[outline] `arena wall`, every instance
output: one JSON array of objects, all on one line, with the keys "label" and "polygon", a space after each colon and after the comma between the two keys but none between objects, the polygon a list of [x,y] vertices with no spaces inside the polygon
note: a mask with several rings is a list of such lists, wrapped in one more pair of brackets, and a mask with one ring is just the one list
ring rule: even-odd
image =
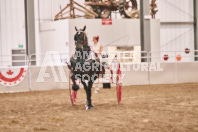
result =
[{"label": "arena wall", "polygon": [[[9,93],[14,92],[30,91],[29,90],[29,82],[30,84],[29,79],[29,74],[30,76],[28,69],[28,67],[22,67],[18,68],[20,67],[14,67],[16,68],[12,68],[12,72],[13,71],[17,69],[24,68],[28,71],[26,71],[26,75],[25,75],[23,80],[19,83],[16,85],[13,84],[13,82],[11,87],[10,85],[7,81],[6,83],[8,84],[4,85],[0,84],[0,93],[11,92]],[[2,73],[2,71],[6,71],[10,69],[11,68],[0,68],[0,72]],[[4,80],[0,79],[1,84],[2,82]],[[2,78],[2,74],[1,77]]]},{"label": "arena wall", "polygon": [[41,29],[40,36],[40,53],[45,53],[46,51],[50,51],[54,50],[58,51],[62,53],[66,53],[66,52],[70,54],[70,56],[73,55],[75,48],[74,36],[76,33],[75,26],[79,29],[83,28],[86,24],[86,31],[89,45],[93,45],[93,36],[97,36],[97,34],[100,38],[100,42],[103,46],[104,47],[104,51],[106,50],[107,46],[139,46],[140,44],[140,21],[137,19],[128,19],[124,20],[120,19],[120,20],[113,19],[112,21],[112,25],[103,25],[101,19],[70,19],[68,20],[64,20],[49,22],[47,22],[40,24],[40,31]]},{"label": "arena wall", "polygon": [[162,63],[161,62],[160,67],[163,68],[163,71],[150,71],[149,74],[150,84],[170,84],[177,83],[176,70],[177,72],[176,68],[177,70],[177,63]]},{"label": "arena wall", "polygon": [[[183,62],[179,63],[161,63],[159,68],[163,68],[163,71],[153,71],[155,70],[147,71],[146,70],[142,71],[140,70],[136,71],[133,69],[133,65],[130,66],[131,71],[121,71],[124,76],[124,77],[122,81],[123,82],[123,86],[138,85],[160,84],[166,84],[187,83],[198,83],[198,62]],[[27,72],[25,76],[23,81],[17,85],[13,86],[4,86],[0,84],[0,93],[11,92],[31,91],[40,90],[45,90],[64,89],[68,89],[69,87],[69,81],[68,83],[69,75],[69,70],[67,66],[63,66],[64,72],[59,69],[62,66],[50,67],[51,66],[46,67],[46,70],[41,69],[44,67],[36,66],[32,66]],[[43,82],[38,80],[40,74],[44,79],[45,80]],[[65,74],[65,76],[61,78],[61,74]],[[5,69],[6,68],[0,68],[1,71]],[[138,64],[134,64],[136,68]],[[47,75],[49,72],[49,76]],[[41,74],[44,73],[46,74]],[[116,85],[111,85],[114,86]]]},{"label": "arena wall", "polygon": [[[149,72],[148,71],[144,71],[138,70],[137,71],[133,68],[137,68],[140,63],[135,64],[130,66],[130,71],[122,71],[122,73],[124,76],[123,80],[123,84],[124,86],[137,85],[145,85],[149,84],[149,79],[148,81],[149,75],[148,77],[149,73],[148,75]],[[146,64],[148,63],[143,63]]]},{"label": "arena wall", "polygon": [[[30,73],[31,81],[31,90],[45,90],[62,89],[68,89],[69,87],[68,82],[62,79],[61,78],[60,74],[61,74],[58,69],[59,67],[50,67],[51,66],[45,67],[35,66],[30,68],[31,74]],[[69,75],[69,71],[67,67],[65,66],[63,66],[64,69],[63,74],[65,74],[68,81]],[[46,76],[46,74],[47,73],[50,76]],[[43,67],[44,69],[44,70],[42,69]],[[53,68],[54,68],[54,72],[53,69]],[[46,71],[45,69],[46,67]],[[42,72],[43,70],[44,72]],[[40,75],[40,79],[39,77]]]},{"label": "arena wall", "polygon": [[195,63],[181,63],[177,64],[177,69],[176,73],[177,79],[177,83],[183,83],[194,82],[198,82],[198,62],[193,62]]}]

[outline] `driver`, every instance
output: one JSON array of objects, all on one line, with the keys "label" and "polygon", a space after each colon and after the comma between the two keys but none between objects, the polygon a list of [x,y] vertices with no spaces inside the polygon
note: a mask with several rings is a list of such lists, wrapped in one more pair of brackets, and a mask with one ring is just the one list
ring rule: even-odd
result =
[{"label": "driver", "polygon": [[[100,58],[100,62],[101,61],[101,57],[102,59],[101,54],[103,50],[103,46],[99,43],[99,36],[94,36],[93,38],[93,42],[94,44],[92,46],[93,51],[96,53],[98,58]],[[97,87],[96,85],[95,89],[95,93],[99,93],[99,77],[97,81],[98,81]]]}]

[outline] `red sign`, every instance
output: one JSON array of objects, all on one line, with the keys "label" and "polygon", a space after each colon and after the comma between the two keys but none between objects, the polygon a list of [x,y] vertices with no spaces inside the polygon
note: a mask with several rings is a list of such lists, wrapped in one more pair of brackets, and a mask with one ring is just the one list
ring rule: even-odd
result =
[{"label": "red sign", "polygon": [[4,85],[5,86],[9,86],[7,85],[12,86],[19,84],[24,78],[27,71],[27,68],[14,68],[10,69],[11,68],[7,69],[1,69],[0,72],[0,84]]},{"label": "red sign", "polygon": [[102,19],[102,25],[112,25],[112,19]]}]

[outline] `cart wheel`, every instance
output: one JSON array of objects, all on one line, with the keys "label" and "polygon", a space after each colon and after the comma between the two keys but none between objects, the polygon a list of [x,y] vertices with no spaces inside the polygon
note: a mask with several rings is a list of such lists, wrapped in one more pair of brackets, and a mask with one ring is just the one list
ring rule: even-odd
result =
[{"label": "cart wheel", "polygon": [[[75,105],[77,100],[77,91],[74,91],[72,88],[73,85],[71,81],[72,81],[70,77],[69,84],[69,92],[72,105]],[[71,73],[70,72],[70,74],[71,74]]]},{"label": "cart wheel", "polygon": [[122,90],[121,74],[120,65],[120,63],[117,71],[117,85],[116,86],[117,90],[116,88],[117,92],[117,96],[118,104],[122,103],[121,102]]},{"label": "cart wheel", "polygon": [[122,17],[123,16],[126,18],[135,18],[136,15],[138,15],[137,8],[138,8],[137,1],[138,0],[119,0],[118,9]]},{"label": "cart wheel", "polygon": [[71,89],[70,92],[70,96],[72,105],[75,105],[77,100],[77,91],[75,91]]}]

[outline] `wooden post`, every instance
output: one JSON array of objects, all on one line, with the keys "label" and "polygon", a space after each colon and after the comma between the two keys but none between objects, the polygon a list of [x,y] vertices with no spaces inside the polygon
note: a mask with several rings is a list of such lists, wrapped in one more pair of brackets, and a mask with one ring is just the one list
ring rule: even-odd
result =
[{"label": "wooden post", "polygon": [[62,12],[62,8],[60,4],[61,16],[62,17],[63,17]]},{"label": "wooden post", "polygon": [[70,0],[70,18],[72,18],[72,14],[73,6],[73,2],[72,1],[74,0]]},{"label": "wooden post", "polygon": [[[92,18],[99,17],[97,16],[99,15],[94,12],[89,10],[73,0],[70,0],[70,4],[67,4],[66,7],[63,8],[63,10],[60,6],[61,10],[61,11],[58,12],[60,13],[57,13],[54,19],[55,20],[64,19],[68,19],[80,17],[85,17]],[[76,9],[86,14],[83,16],[79,15],[75,15],[75,11]],[[75,7],[74,5],[76,5],[80,7],[80,8]],[[69,6],[69,10],[67,12],[66,10]],[[68,13],[68,16],[64,16],[64,15]],[[83,9],[80,9],[81,8]]]},{"label": "wooden post", "polygon": [[81,5],[74,1],[73,2],[73,3],[84,9],[88,12],[95,15],[97,18],[98,16],[99,15],[94,12],[87,9]]}]

